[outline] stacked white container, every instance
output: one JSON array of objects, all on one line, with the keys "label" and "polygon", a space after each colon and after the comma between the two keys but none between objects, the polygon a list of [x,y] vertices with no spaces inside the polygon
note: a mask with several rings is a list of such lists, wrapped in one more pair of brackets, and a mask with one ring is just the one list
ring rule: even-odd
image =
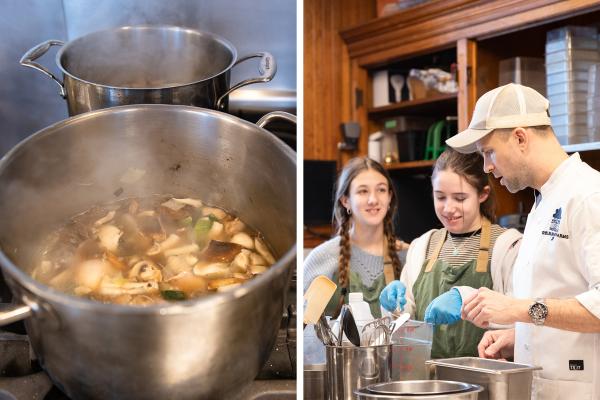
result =
[{"label": "stacked white container", "polygon": [[588,131],[590,136],[589,138],[590,142],[600,142],[600,64],[593,64],[589,70],[588,90],[587,105],[588,105],[587,112]]},{"label": "stacked white container", "polygon": [[596,27],[588,27],[568,26],[547,32],[546,51],[545,59],[546,63],[547,96],[550,103],[550,114],[553,128],[561,144],[568,144],[588,142],[590,138],[588,127],[588,84],[590,67],[600,61]]}]

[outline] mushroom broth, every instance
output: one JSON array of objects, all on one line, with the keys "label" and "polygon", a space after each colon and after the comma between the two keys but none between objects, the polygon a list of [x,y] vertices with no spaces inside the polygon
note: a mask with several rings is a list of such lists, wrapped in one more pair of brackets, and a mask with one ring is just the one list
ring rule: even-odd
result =
[{"label": "mushroom broth", "polygon": [[195,297],[237,285],[263,272],[275,262],[272,254],[259,234],[248,227],[239,219],[219,208],[204,205],[199,199],[153,198],[130,199],[91,209],[71,219],[66,225],[51,233],[44,243],[40,261],[32,273],[32,277],[58,290],[108,303],[143,305]]}]

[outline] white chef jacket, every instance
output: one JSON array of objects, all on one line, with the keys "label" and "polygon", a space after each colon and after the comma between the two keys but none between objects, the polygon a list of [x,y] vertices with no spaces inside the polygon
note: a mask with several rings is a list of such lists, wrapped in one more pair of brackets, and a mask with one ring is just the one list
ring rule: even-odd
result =
[{"label": "white chef jacket", "polygon": [[[596,317],[600,319],[600,173],[581,161],[578,153],[561,163],[541,189],[542,200],[530,212],[514,269],[513,282],[515,298],[541,298],[562,299],[575,298]],[[516,323],[515,362],[542,366],[543,370],[534,372],[532,400],[577,399],[600,399],[600,334],[578,333],[525,323]]]}]

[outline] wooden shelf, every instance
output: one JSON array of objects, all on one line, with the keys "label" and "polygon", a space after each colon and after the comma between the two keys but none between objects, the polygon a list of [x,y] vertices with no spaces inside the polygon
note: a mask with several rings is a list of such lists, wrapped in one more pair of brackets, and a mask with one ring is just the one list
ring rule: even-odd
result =
[{"label": "wooden shelf", "polygon": [[401,162],[389,163],[383,164],[386,169],[390,171],[403,170],[411,170],[412,173],[414,171],[412,170],[427,169],[431,168],[434,164],[436,160],[419,160],[415,161]]},{"label": "wooden shelf", "polygon": [[426,116],[447,114],[448,115],[457,115],[457,93],[437,96],[430,98],[394,103],[386,106],[369,108],[368,113],[369,118],[375,119],[379,119],[392,116],[405,115],[426,115]]}]

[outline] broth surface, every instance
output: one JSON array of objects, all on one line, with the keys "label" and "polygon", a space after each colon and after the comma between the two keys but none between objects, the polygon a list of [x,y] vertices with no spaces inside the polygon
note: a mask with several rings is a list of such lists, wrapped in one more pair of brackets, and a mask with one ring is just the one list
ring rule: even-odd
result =
[{"label": "broth surface", "polygon": [[267,270],[275,261],[272,253],[259,233],[251,229],[240,219],[220,208],[206,205],[199,200],[188,198],[154,197],[129,199],[91,209],[74,217],[63,226],[50,234],[44,243],[39,263],[32,272],[32,277],[58,290],[107,303],[142,305],[193,298],[236,286]]}]

